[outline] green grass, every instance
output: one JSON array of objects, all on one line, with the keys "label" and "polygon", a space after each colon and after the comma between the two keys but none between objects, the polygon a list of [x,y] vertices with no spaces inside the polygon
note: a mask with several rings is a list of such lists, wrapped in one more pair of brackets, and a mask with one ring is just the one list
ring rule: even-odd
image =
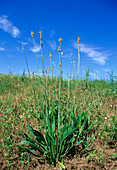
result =
[{"label": "green grass", "polygon": [[[5,114],[0,118],[1,134],[1,153],[4,149],[5,156],[7,160],[15,154],[17,149],[12,145],[10,141],[11,141],[17,145],[23,139],[18,135],[22,133],[23,138],[25,139],[27,133],[30,139],[27,141],[34,140],[36,141],[36,136],[31,137],[30,133],[27,130],[27,125],[30,125],[33,129],[38,130],[45,139],[41,141],[44,147],[39,147],[43,150],[41,154],[44,153],[47,160],[55,165],[58,161],[63,163],[64,156],[69,152],[71,148],[81,142],[83,149],[80,154],[82,155],[87,153],[89,155],[88,159],[90,159],[92,155],[90,152],[90,144],[96,140],[103,141],[107,143],[117,140],[117,121],[116,113],[117,105],[116,101],[117,97],[117,83],[109,84],[104,81],[95,81],[91,82],[87,81],[88,85],[87,87],[85,81],[79,81],[77,90],[75,87],[77,83],[71,79],[70,88],[70,92],[68,86],[68,81],[62,80],[61,90],[59,95],[59,83],[60,79],[54,78],[53,79],[47,78],[43,81],[39,78],[35,77],[30,78],[25,76],[14,76],[0,75],[0,85],[1,89],[0,93],[0,114]],[[39,157],[41,157],[40,153],[35,154]],[[58,103],[59,105],[59,115],[58,115]],[[66,137],[64,140],[63,137],[66,133]],[[44,81],[48,84],[43,85]],[[47,88],[46,95],[45,90],[46,86]],[[23,143],[29,143],[28,141]],[[76,100],[73,102],[74,98]],[[55,151],[53,155],[51,154]],[[63,142],[60,141],[63,139]]]}]

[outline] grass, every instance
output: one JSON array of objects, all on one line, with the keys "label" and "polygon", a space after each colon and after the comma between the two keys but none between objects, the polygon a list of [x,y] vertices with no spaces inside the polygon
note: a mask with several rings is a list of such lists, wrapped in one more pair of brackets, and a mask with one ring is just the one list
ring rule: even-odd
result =
[{"label": "grass", "polygon": [[[97,169],[109,168],[116,165],[116,158],[117,122],[117,81],[114,82],[114,78],[112,74],[110,76],[110,81],[106,82],[105,80],[99,81],[89,81],[89,68],[86,72],[86,80],[73,80],[71,77],[73,72],[72,69],[72,59],[71,62],[71,76],[68,75],[68,80],[62,80],[62,57],[63,53],[61,51],[61,39],[59,39],[60,43],[60,46],[58,50],[59,54],[59,77],[54,77],[51,71],[51,79],[49,76],[49,68],[45,75],[43,56],[42,47],[41,45],[41,50],[43,66],[43,74],[42,78],[34,74],[30,75],[30,73],[26,57],[25,58],[29,75],[18,76],[8,75],[0,75],[0,107],[1,145],[0,149],[1,155],[1,161],[0,166],[4,169],[19,168],[17,167],[33,169],[39,165],[40,169],[45,167],[52,169],[53,167],[67,169],[75,167],[80,168],[85,162],[84,168],[90,169],[92,164]],[[42,45],[42,33],[40,33],[41,37],[40,42]],[[76,161],[74,166],[72,160]],[[77,79],[79,78],[79,70],[78,72]],[[78,62],[78,68],[80,65]]]}]

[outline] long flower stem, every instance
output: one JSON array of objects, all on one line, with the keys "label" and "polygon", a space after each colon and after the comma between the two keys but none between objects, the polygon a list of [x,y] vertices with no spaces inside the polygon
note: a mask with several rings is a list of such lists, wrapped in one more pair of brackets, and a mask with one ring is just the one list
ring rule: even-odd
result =
[{"label": "long flower stem", "polygon": [[[42,68],[43,78],[45,78],[44,66],[43,53],[42,47],[41,46],[41,51],[42,61],[42,65],[43,67]],[[40,43],[41,45],[41,41],[40,39]]]},{"label": "long flower stem", "polygon": [[79,78],[79,72],[80,62],[79,49],[79,43],[78,45],[78,58],[77,71],[77,82]]},{"label": "long flower stem", "polygon": [[39,69],[38,62],[37,53],[36,46],[34,38],[33,39],[34,47],[35,47],[36,59],[37,63],[38,75],[39,77]]},{"label": "long flower stem", "polygon": [[24,50],[23,48],[23,51],[26,63],[28,71],[29,76],[30,78],[30,72],[27,60]]}]

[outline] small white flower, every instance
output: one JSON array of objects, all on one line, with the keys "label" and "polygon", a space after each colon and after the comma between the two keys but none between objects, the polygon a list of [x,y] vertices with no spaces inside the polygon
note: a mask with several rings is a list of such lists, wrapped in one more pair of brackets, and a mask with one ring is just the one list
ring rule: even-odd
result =
[{"label": "small white flower", "polygon": [[100,103],[100,107],[102,104],[103,103]]},{"label": "small white flower", "polygon": [[112,107],[112,105],[109,106]]},{"label": "small white flower", "polygon": [[30,118],[30,115],[28,115],[28,118]]},{"label": "small white flower", "polygon": [[20,118],[23,118],[23,115],[20,115]]},{"label": "small white flower", "polygon": [[104,118],[107,119],[107,117]]}]

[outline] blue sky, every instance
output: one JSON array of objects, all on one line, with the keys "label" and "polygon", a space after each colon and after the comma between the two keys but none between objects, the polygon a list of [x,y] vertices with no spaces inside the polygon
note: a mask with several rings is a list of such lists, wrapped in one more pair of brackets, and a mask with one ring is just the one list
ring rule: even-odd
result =
[{"label": "blue sky", "polygon": [[43,50],[45,69],[49,69],[48,68],[50,61],[49,55],[51,51],[52,57],[52,62],[55,62],[57,72],[58,68],[59,60],[59,55],[57,50],[59,45],[59,38],[62,37],[62,45],[61,49],[63,53],[63,59],[62,63],[63,73],[65,79],[67,74],[71,72],[70,55],[71,51],[73,54],[73,61],[75,61],[75,72],[77,72],[77,63],[78,59],[77,54],[77,41],[78,35],[80,38],[80,45],[81,51],[80,55],[81,59],[80,66],[80,75],[84,77],[86,70],[90,65],[90,77],[99,79],[106,78],[106,71],[107,69],[110,73],[112,70],[114,75],[117,75],[117,9],[117,4],[116,0],[59,0],[42,0],[44,1],[36,0],[22,0],[18,1],[14,0],[0,0],[0,73],[8,74],[9,69],[15,74],[22,74],[24,69],[27,71],[25,60],[22,50],[22,44],[24,47],[30,69],[31,72],[37,70],[36,57],[34,49],[33,42],[31,36],[31,31],[33,31],[38,53],[38,57],[40,76],[42,72],[42,63],[40,47],[39,31],[42,30]]}]

